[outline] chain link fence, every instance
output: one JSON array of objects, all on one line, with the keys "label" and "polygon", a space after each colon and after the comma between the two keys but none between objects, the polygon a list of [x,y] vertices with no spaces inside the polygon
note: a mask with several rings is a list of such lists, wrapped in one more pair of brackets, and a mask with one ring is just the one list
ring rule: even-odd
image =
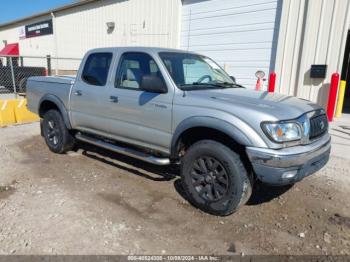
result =
[{"label": "chain link fence", "polygon": [[81,61],[81,59],[75,58],[58,58],[47,56],[43,57],[37,56],[0,56],[0,94],[21,94],[25,95],[27,79],[32,76],[68,75],[76,75]]}]

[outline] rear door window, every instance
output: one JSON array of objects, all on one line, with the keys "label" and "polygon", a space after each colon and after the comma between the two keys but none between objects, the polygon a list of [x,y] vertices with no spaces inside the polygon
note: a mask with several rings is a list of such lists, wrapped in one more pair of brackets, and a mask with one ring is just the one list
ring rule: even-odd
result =
[{"label": "rear door window", "polygon": [[113,55],[111,54],[113,53],[94,53],[89,55],[85,63],[82,75],[82,80],[90,85],[99,86],[105,86],[106,84],[109,70]]}]

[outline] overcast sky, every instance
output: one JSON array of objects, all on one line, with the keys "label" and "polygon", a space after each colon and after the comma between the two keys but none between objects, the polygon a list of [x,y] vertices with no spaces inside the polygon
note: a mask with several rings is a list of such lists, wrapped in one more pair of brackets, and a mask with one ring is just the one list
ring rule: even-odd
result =
[{"label": "overcast sky", "polygon": [[77,1],[73,0],[7,0],[5,1],[1,1],[1,7],[0,24],[1,24],[24,17],[32,15],[37,13],[46,11],[50,9],[71,3]]}]

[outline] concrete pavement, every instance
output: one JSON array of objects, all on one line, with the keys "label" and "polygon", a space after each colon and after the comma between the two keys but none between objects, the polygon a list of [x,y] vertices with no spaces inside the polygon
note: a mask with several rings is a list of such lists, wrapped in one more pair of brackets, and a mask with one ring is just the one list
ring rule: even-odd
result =
[{"label": "concrete pavement", "polygon": [[330,133],[332,136],[332,155],[343,158],[350,159],[350,114],[344,114],[339,118],[335,118],[333,122],[330,125]]}]

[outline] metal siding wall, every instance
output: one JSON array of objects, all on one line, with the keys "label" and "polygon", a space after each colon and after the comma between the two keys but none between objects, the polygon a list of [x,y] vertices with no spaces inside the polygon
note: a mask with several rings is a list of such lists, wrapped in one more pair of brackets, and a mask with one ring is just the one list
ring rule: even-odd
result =
[{"label": "metal siding wall", "polygon": [[[93,48],[111,46],[154,46],[175,48],[178,47],[180,26],[179,19],[181,11],[181,0],[103,0],[55,13],[54,26],[54,35],[44,36],[21,40],[19,40],[19,28],[24,25],[51,18],[50,15],[28,21],[22,24],[17,24],[9,28],[0,31],[0,48],[2,45],[2,40],[6,40],[10,43],[15,42],[19,42],[21,55],[40,56],[44,56],[48,55],[61,57],[82,58],[86,51]],[[68,60],[52,61],[53,70],[58,65],[59,69],[68,70],[77,69],[79,62]],[[115,29],[111,34],[107,33],[106,22],[115,22]],[[57,38],[57,55],[56,50],[55,35]]]},{"label": "metal siding wall", "polygon": [[271,64],[271,58],[273,51],[273,42],[276,23],[278,0],[212,0],[210,1],[185,1],[182,11],[181,48],[201,53],[212,58],[224,66],[229,73],[236,77],[238,82],[249,87],[254,87],[256,81],[255,72],[258,70],[264,70],[268,75]]},{"label": "metal siding wall", "polygon": [[[8,43],[15,43],[19,42],[19,28],[15,27],[16,28],[7,28],[0,31],[0,46],[1,50],[5,45],[3,43],[4,40],[7,40]],[[20,50],[21,52],[21,47]]]},{"label": "metal siding wall", "polygon": [[[25,56],[44,56],[48,55],[53,54],[54,47],[53,42],[53,35],[48,35],[37,37],[30,38],[26,39],[19,39],[19,32],[22,25],[18,24],[8,28],[0,30],[0,49],[4,48],[3,40],[7,40],[8,43],[19,43],[19,47],[20,55]],[[46,58],[26,58],[23,60],[25,66],[32,66],[45,67],[47,66],[47,62]],[[38,19],[33,19],[26,22],[25,24],[30,24],[49,19],[52,17],[50,16],[44,16]]]},{"label": "metal siding wall", "polygon": [[[73,57],[82,57],[87,50],[97,47],[116,46],[144,46],[177,47],[178,39],[178,30],[177,15],[181,8],[181,0],[149,0],[145,1],[131,0],[127,1],[123,0],[112,1],[106,0],[83,6],[67,11],[58,14],[56,20],[58,40],[58,56]],[[111,34],[107,33],[106,22],[115,22],[115,29]]]},{"label": "metal siding wall", "polygon": [[[284,0],[283,7],[276,63],[276,70],[278,78],[277,85],[281,93],[292,95],[311,100],[325,107],[328,101],[329,83],[332,73],[336,72],[340,73],[341,69],[344,49],[350,16],[350,1],[346,0]],[[328,64],[328,71],[326,79],[312,79],[309,77],[312,64]]]},{"label": "metal siding wall", "polygon": [[[52,53],[53,49],[53,35],[48,35],[44,36],[25,39],[19,40],[19,31],[22,25],[15,25],[15,26],[0,30],[0,48],[4,47],[3,46],[3,40],[7,40],[9,44],[10,43],[19,43],[20,53],[21,55],[40,56],[45,56]],[[24,25],[26,24],[30,24],[49,19],[52,17],[50,16],[44,16],[39,19],[35,19],[27,21]]]}]

